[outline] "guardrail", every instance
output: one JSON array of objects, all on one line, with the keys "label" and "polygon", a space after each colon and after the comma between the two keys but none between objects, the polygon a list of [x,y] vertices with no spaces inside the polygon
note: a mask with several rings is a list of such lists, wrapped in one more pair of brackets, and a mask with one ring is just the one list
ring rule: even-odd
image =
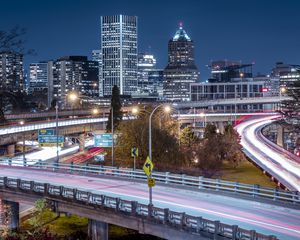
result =
[{"label": "guardrail", "polygon": [[134,201],[130,201],[99,194],[92,193],[88,191],[66,187],[59,185],[38,182],[19,179],[14,178],[0,177],[0,187],[3,189],[21,190],[22,192],[27,191],[31,194],[42,194],[45,196],[50,196],[54,198],[58,197],[58,201],[62,199],[67,201],[71,199],[80,203],[109,208],[119,213],[133,216],[139,218],[147,218],[147,220],[158,224],[164,224],[170,227],[182,230],[192,234],[196,234],[204,231],[210,233],[214,239],[219,239],[216,237],[221,236],[233,239],[265,240],[276,240],[277,238],[271,235],[269,236],[258,233],[253,230],[248,230],[240,228],[236,225],[231,225],[194,216],[179,212],[172,211],[167,208],[161,208],[143,204]]},{"label": "guardrail", "polygon": [[[168,172],[157,172],[153,171],[152,176],[158,182],[166,184],[171,184],[179,186],[185,186],[199,189],[203,189],[216,191],[220,191],[239,194],[255,198],[262,198],[272,200],[275,202],[278,201],[296,204],[300,204],[300,196],[299,192],[295,192],[285,191],[274,188],[261,187],[260,185],[242,184],[244,183],[233,182],[217,179],[205,178],[201,176],[197,177],[183,174],[175,174]],[[60,171],[74,173],[100,175],[123,177],[133,179],[147,179],[147,177],[142,170],[135,170],[128,168],[121,168],[98,165],[84,165],[69,163],[71,164],[58,163],[60,164],[38,161],[26,162],[26,167],[51,171]],[[1,159],[0,164],[3,164],[11,166],[24,166],[23,161],[12,161],[8,159]]]}]

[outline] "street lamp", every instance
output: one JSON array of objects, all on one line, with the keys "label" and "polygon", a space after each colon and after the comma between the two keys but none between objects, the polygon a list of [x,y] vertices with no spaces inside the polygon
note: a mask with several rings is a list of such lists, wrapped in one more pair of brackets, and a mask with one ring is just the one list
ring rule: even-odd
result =
[{"label": "street lamp", "polygon": [[[156,110],[161,107],[164,107],[164,111],[167,113],[169,113],[171,111],[171,107],[169,105],[163,104],[159,104],[161,105],[156,106],[150,114],[149,119],[149,157],[152,162],[152,133],[151,129],[152,125],[152,117]],[[152,205],[152,187],[149,186],[149,204]],[[152,177],[152,172],[150,172],[150,180]]]},{"label": "street lamp", "polygon": [[201,114],[200,112],[200,117],[203,118],[204,118],[204,127],[206,127],[206,115],[203,111]]},{"label": "street lamp", "polygon": [[281,102],[282,94],[286,93],[287,90],[285,86],[281,86],[279,89],[279,110],[281,110],[281,108],[280,105],[281,107]]},{"label": "street lamp", "polygon": [[74,93],[76,92],[70,92],[72,93],[68,94],[68,97],[70,101],[74,101],[78,99],[79,98],[78,94]]},{"label": "street lamp", "polygon": [[56,101],[55,109],[56,117],[56,162],[58,166],[59,160],[59,153],[58,138],[58,107],[59,109],[58,104],[58,102]]},{"label": "street lamp", "polygon": [[[23,144],[22,149],[23,155],[22,153],[23,157],[23,166],[26,166],[25,150],[25,132],[23,132],[23,142],[22,146]],[[19,123],[22,127],[25,123],[22,119]]]}]

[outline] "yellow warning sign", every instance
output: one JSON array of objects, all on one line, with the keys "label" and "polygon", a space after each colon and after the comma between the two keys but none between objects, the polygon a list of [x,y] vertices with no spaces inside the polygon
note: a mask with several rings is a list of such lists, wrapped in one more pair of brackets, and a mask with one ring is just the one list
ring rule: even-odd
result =
[{"label": "yellow warning sign", "polygon": [[149,177],[153,169],[153,164],[149,157],[150,156],[148,156],[143,166],[143,169],[146,175]]},{"label": "yellow warning sign", "polygon": [[148,186],[150,187],[154,187],[155,185],[155,179],[153,178],[148,178]]}]

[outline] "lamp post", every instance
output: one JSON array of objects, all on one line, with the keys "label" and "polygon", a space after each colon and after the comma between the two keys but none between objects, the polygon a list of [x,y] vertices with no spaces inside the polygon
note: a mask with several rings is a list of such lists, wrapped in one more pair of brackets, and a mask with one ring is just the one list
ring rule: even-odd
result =
[{"label": "lamp post", "polygon": [[[148,112],[150,114],[149,117],[149,132],[148,147],[149,147],[148,151],[149,158],[151,161],[152,162],[152,126],[152,117],[158,108],[164,106],[164,110],[167,114],[168,113],[171,111],[171,107],[169,105],[163,104],[161,104],[157,106],[151,112],[145,111]],[[149,186],[149,205],[152,205],[152,188],[153,187]],[[132,112],[133,114],[137,114],[139,112],[138,108],[134,107],[132,110]],[[152,176],[152,172],[151,171],[149,177],[151,180]]]},{"label": "lamp post", "polygon": [[[23,137],[22,135],[23,140],[22,149],[23,162],[23,166],[26,166],[25,150],[25,132],[23,132]],[[22,126],[23,126],[25,122],[23,120],[18,123]]]},{"label": "lamp post", "polygon": [[111,108],[111,124],[112,140],[112,168],[114,165],[114,110],[112,105]]},{"label": "lamp post", "polygon": [[203,118],[204,118],[204,129],[206,126],[206,115],[203,111],[201,114],[200,112],[200,117]]},{"label": "lamp post", "polygon": [[[167,113],[171,111],[171,110],[170,106],[163,104],[159,104],[161,105],[156,106],[150,114],[149,119],[149,157],[152,162],[152,133],[151,129],[152,125],[152,117],[156,110],[161,107],[165,105],[164,111],[167,112]],[[149,186],[149,204],[152,205],[152,187]],[[150,172],[150,180],[152,177],[152,172]]]},{"label": "lamp post", "polygon": [[281,110],[281,103],[282,93],[283,95],[286,91],[286,87],[283,86],[279,88],[279,103],[278,110]]},{"label": "lamp post", "polygon": [[56,162],[58,166],[59,160],[59,153],[58,138],[58,104],[56,100],[55,110],[56,114]]}]

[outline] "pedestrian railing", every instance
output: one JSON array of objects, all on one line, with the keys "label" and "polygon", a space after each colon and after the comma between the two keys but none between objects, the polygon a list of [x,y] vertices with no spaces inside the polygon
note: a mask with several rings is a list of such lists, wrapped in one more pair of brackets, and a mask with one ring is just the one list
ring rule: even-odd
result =
[{"label": "pedestrian railing", "polygon": [[195,216],[189,215],[183,212],[172,211],[167,208],[161,208],[143,204],[136,202],[94,193],[81,189],[72,188],[54,184],[44,183],[14,178],[0,177],[0,189],[6,190],[8,189],[14,191],[20,190],[24,193],[33,194],[42,194],[46,197],[51,195],[51,199],[59,201],[63,200],[68,201],[71,199],[77,203],[81,203],[85,206],[90,205],[97,207],[103,207],[111,209],[120,214],[123,214],[145,219],[148,221],[158,224],[164,224],[170,227],[193,234],[199,234],[202,232],[206,232],[210,234],[213,239],[219,239],[219,237],[226,237],[231,239],[268,240],[277,240],[275,236],[260,234],[253,230],[247,230],[234,225],[225,224],[218,221],[214,221]]},{"label": "pedestrian railing", "polygon": [[[201,176],[197,177],[183,174],[175,174],[168,172],[157,172],[153,171],[152,176],[157,182],[165,184],[171,184],[179,187],[181,186],[216,191],[240,194],[250,197],[274,200],[274,203],[279,202],[284,202],[296,204],[300,204],[300,196],[299,192],[286,191],[275,188],[262,187],[259,185],[243,184],[243,183],[227,181],[218,179],[205,178]],[[121,168],[98,165],[84,165],[69,163],[71,164],[45,162],[39,161],[28,161],[25,165],[30,168],[52,171],[58,171],[88,175],[86,174],[95,175],[114,176],[127,178],[130,179],[145,180],[148,178],[142,170],[134,170],[130,168]],[[0,159],[0,164],[15,166],[24,166],[23,160],[17,161],[13,161],[8,158],[4,159]]]}]

